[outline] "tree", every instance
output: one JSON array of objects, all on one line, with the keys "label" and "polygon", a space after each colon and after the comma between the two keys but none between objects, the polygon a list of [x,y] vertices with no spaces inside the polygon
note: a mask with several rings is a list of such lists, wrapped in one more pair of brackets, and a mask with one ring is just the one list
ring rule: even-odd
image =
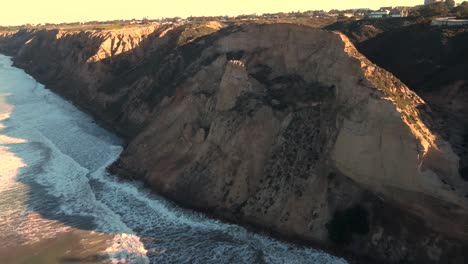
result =
[{"label": "tree", "polygon": [[459,6],[455,7],[452,11],[457,17],[464,18],[468,18],[468,3],[467,1],[463,1]]},{"label": "tree", "polygon": [[421,15],[420,11],[417,9],[413,9],[409,11],[409,16],[412,17],[420,17]]},{"label": "tree", "polygon": [[455,0],[445,0],[445,3],[447,7],[451,10],[455,7],[456,3],[455,4]]},{"label": "tree", "polygon": [[422,6],[419,10],[419,13],[424,17],[444,16],[448,16],[447,15],[449,12],[449,10],[446,4],[442,2],[437,2],[435,3]]}]

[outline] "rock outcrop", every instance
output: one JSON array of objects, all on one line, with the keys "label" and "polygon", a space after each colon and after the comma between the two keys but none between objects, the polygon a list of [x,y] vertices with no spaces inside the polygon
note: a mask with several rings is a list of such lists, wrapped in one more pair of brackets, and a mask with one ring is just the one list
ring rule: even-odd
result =
[{"label": "rock outcrop", "polygon": [[0,50],[10,50],[16,64],[53,89],[94,114],[128,139],[128,145],[120,158],[110,169],[122,175],[145,180],[152,188],[182,204],[210,212],[230,220],[254,225],[271,230],[284,236],[341,248],[353,253],[392,263],[465,263],[468,237],[468,184],[459,174],[459,157],[453,150],[453,146],[440,136],[438,124],[432,120],[431,110],[424,101],[391,74],[375,65],[359,53],[345,35],[288,24],[228,26],[209,24],[176,27],[166,26],[123,32],[77,32],[41,31],[20,32],[0,38]]}]

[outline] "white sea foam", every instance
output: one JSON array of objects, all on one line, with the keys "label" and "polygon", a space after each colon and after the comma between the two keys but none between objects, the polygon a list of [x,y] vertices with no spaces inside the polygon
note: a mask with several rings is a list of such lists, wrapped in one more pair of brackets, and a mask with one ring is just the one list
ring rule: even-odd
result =
[{"label": "white sea foam", "polygon": [[[11,160],[11,165],[15,165],[16,170],[10,170],[10,177],[6,179],[5,169],[0,181],[8,181],[11,185],[3,184],[10,189],[14,186],[21,191],[24,200],[15,211],[5,211],[2,215],[5,220],[0,228],[13,230],[27,243],[35,243],[43,239],[49,238],[59,233],[68,231],[71,227],[62,225],[59,220],[47,219],[33,210],[50,210],[57,214],[69,215],[71,220],[75,217],[90,217],[94,220],[99,232],[116,234],[105,253],[113,263],[148,263],[144,246],[130,228],[120,221],[120,217],[112,212],[107,206],[97,201],[91,189],[87,175],[97,169],[96,173],[105,173],[104,167],[117,158],[122,147],[111,145],[112,135],[103,133],[86,133],[85,128],[102,132],[100,127],[93,128],[92,119],[80,112],[71,105],[35,82],[32,78],[18,69],[5,71],[6,57],[0,56],[1,65],[0,72],[0,92],[4,103],[11,107],[3,107],[1,115],[3,121],[9,121],[1,127],[8,130],[7,134],[12,136],[0,135],[0,144],[22,144],[24,145],[10,150],[11,156],[2,155],[2,161]],[[59,204],[59,208],[34,208],[28,183],[22,185],[22,182],[35,182],[44,188]],[[16,190],[15,195],[20,195]]]}]

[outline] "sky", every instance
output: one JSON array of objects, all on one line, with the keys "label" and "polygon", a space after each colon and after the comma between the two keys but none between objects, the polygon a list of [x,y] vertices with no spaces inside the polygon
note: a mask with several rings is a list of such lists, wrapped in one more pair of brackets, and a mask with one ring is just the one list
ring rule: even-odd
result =
[{"label": "sky", "polygon": [[153,18],[181,16],[180,17],[211,15],[233,15],[259,13],[288,12],[292,11],[321,10],[356,8],[364,7],[375,8],[382,6],[411,6],[422,4],[425,0],[163,0],[128,0],[124,1],[118,0],[3,0],[0,6],[0,25],[19,25],[27,23],[43,23],[80,22],[98,20],[130,19],[134,18],[139,19],[144,17]]}]

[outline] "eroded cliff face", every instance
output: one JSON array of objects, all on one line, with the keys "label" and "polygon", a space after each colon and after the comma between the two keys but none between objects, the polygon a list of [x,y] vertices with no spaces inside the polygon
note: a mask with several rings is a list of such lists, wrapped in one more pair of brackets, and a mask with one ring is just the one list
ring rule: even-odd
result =
[{"label": "eroded cliff face", "polygon": [[[129,143],[121,157],[111,168],[113,172],[144,180],[157,191],[185,205],[209,211],[228,219],[260,226],[289,237],[325,244],[337,245],[351,252],[389,262],[464,263],[468,238],[468,185],[459,174],[459,159],[448,142],[438,135],[438,127],[431,119],[430,110],[423,100],[392,75],[376,66],[359,53],[344,35],[299,26],[282,24],[227,27],[216,24],[182,27],[156,27],[128,33],[54,32],[29,32],[31,37],[18,46],[15,63],[57,91],[94,113],[129,139]],[[9,36],[0,41],[11,49],[14,37]]]},{"label": "eroded cliff face", "polygon": [[434,27],[430,26],[430,20],[418,18],[406,18],[399,20],[367,20],[339,23],[329,26],[328,28],[341,31],[351,38],[356,45],[359,51],[379,66],[393,73],[427,102],[433,110],[433,118],[440,126],[442,136],[451,143],[455,152],[460,158],[460,175],[468,181],[468,118],[468,96],[468,51],[466,47],[468,43],[468,32],[467,28]]}]

